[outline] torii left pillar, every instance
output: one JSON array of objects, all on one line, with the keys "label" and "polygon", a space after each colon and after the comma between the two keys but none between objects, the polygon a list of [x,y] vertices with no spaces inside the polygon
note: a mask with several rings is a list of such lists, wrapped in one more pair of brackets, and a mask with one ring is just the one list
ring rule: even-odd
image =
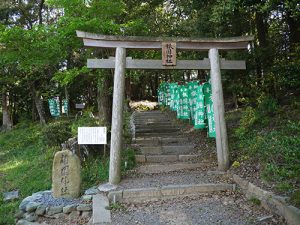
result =
[{"label": "torii left pillar", "polygon": [[126,49],[121,47],[116,47],[115,64],[114,80],[113,97],[113,107],[112,116],[111,139],[110,161],[109,172],[109,183],[115,185],[119,183],[121,179],[121,155],[122,141],[123,111],[123,106],[125,91],[125,78],[126,56]]}]

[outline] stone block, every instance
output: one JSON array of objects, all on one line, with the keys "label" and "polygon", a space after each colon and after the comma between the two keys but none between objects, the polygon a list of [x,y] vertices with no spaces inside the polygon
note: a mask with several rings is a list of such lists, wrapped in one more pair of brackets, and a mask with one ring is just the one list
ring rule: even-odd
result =
[{"label": "stone block", "polygon": [[189,161],[199,158],[199,155],[179,155],[179,161],[184,161],[182,162]]},{"label": "stone block", "polygon": [[37,221],[38,217],[36,214],[32,213],[25,213],[24,215],[24,219],[28,221],[29,222],[33,222]]},{"label": "stone block", "polygon": [[63,207],[61,206],[52,206],[48,208],[47,209],[46,211],[47,215],[51,216],[55,214],[61,213],[63,209]]},{"label": "stone block", "polygon": [[99,193],[99,189],[98,191],[97,187],[93,187],[88,189],[87,189],[84,194],[87,195],[94,195]]},{"label": "stone block", "polygon": [[249,182],[247,180],[243,179],[239,176],[235,174],[233,174],[233,178],[234,182],[235,182],[240,186],[243,191],[246,191],[248,188]]},{"label": "stone block", "polygon": [[56,153],[54,157],[53,163],[52,176],[52,184],[53,196],[57,198],[63,197],[64,198],[75,198],[79,197],[80,192],[81,178],[81,172],[80,161],[78,157],[69,150],[64,150]]},{"label": "stone block", "polygon": [[109,203],[108,199],[105,195],[99,194],[98,194],[94,196],[93,201],[93,224],[95,225],[106,224],[110,224],[111,222],[111,215],[110,210],[108,210]]},{"label": "stone block", "polygon": [[40,216],[45,214],[46,210],[46,206],[42,205],[39,205],[36,210],[35,213],[36,215]]},{"label": "stone block", "polygon": [[123,192],[122,190],[120,191],[113,191],[108,193],[108,197],[109,201],[113,203],[120,202],[122,201],[123,196]]},{"label": "stone block", "polygon": [[150,155],[152,156],[148,155],[150,156],[146,156],[146,162],[151,162],[149,163],[156,162],[173,162],[178,161],[178,156],[176,155]]},{"label": "stone block", "polygon": [[29,202],[26,206],[25,210],[28,212],[34,212],[37,208],[37,207],[41,205],[40,203],[34,202]]},{"label": "stone block", "polygon": [[146,162],[146,158],[145,155],[135,155],[135,159],[137,163],[145,163]]},{"label": "stone block", "polygon": [[92,209],[92,205],[90,204],[79,204],[77,207],[77,211],[91,211]]},{"label": "stone block", "polygon": [[8,201],[16,199],[20,198],[19,197],[19,191],[10,191],[12,192],[7,192],[3,193],[3,197],[4,199],[2,200],[7,201]]},{"label": "stone block", "polygon": [[70,204],[72,205],[68,205],[64,207],[63,208],[63,213],[68,214],[72,212],[72,211],[76,211],[77,207],[77,204]]},{"label": "stone block", "polygon": [[136,189],[128,189],[123,191],[123,199],[127,199],[144,198],[149,198],[149,199],[153,198],[157,198],[161,197],[161,190],[158,188],[138,188]]}]

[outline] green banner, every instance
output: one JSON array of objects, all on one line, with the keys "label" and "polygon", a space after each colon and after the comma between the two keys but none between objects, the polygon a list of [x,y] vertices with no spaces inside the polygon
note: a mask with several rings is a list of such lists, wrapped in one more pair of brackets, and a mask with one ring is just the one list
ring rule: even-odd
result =
[{"label": "green banner", "polygon": [[192,119],[192,123],[195,124],[195,117],[197,101],[197,90],[199,86],[198,81],[191,81],[193,82],[189,82],[187,86],[188,86],[188,90],[189,106],[190,118]]},{"label": "green banner", "polygon": [[176,92],[178,88],[178,84],[176,83],[171,83],[169,87],[170,87],[170,109],[173,111],[177,111],[177,106],[176,102],[178,99],[178,97],[176,95],[179,93],[177,92]]},{"label": "green banner", "polygon": [[204,97],[205,99],[206,111],[208,123],[208,136],[211,137],[216,137],[215,126],[214,114],[212,97],[212,93],[211,84],[209,83],[205,83],[203,86]]},{"label": "green banner", "polygon": [[69,103],[67,99],[63,99],[62,102],[62,113],[64,114],[68,114],[69,107]]},{"label": "green banner", "polygon": [[204,101],[203,86],[201,85],[199,85],[197,89],[196,102],[195,119],[194,124],[194,128],[197,129],[203,129],[207,127],[205,121],[205,106]]},{"label": "green banner", "polygon": [[60,116],[60,112],[59,99],[57,98],[53,98],[48,100],[49,106],[49,108],[51,116],[55,117],[59,117]]},{"label": "green banner", "polygon": [[[190,117],[189,106],[188,93],[188,89],[186,85],[180,85],[179,88],[179,112],[180,112],[179,116],[177,115],[178,118],[183,119],[189,119]],[[178,110],[177,111],[178,113]]]}]

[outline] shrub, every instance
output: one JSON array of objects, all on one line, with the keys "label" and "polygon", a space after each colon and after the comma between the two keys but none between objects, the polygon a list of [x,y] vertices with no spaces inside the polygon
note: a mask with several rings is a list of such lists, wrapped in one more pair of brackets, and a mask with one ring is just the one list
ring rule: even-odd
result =
[{"label": "shrub", "polygon": [[70,122],[68,121],[64,121],[60,120],[53,123],[51,123],[45,126],[42,131],[42,143],[48,146],[59,146],[68,139],[72,137],[72,135],[70,127]]},{"label": "shrub", "polygon": [[[122,168],[123,172],[124,170],[128,170],[134,168],[136,164],[135,157],[135,153],[133,149],[128,148],[128,149],[123,150],[122,153]],[[125,162],[127,162],[126,164],[126,168],[125,166]]]}]

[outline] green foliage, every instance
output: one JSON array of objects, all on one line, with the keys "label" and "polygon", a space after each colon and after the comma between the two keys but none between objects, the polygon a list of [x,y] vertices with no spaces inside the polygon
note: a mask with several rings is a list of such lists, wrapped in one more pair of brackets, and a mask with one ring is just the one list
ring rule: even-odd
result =
[{"label": "green foliage", "polygon": [[136,165],[135,155],[135,151],[132,149],[129,148],[122,151],[122,157],[121,155],[122,161],[122,165],[121,167],[123,171],[129,170],[134,168]]},{"label": "green foliage", "polygon": [[46,145],[47,146],[61,146],[61,144],[67,140],[72,137],[72,135],[70,127],[70,121],[60,120],[54,122],[44,126],[44,127],[41,134],[42,134],[42,143]]},{"label": "green foliage", "polygon": [[261,201],[257,198],[256,197],[252,197],[248,200],[254,205],[259,206],[261,205]]},{"label": "green foliage", "polygon": [[269,96],[262,95],[257,99],[258,104],[256,108],[248,106],[243,113],[242,117],[240,121],[240,126],[236,131],[236,135],[238,136],[242,136],[248,131],[249,131],[256,126],[255,125],[259,124],[259,126],[265,126],[267,125],[278,110],[278,104],[275,99]]},{"label": "green foliage", "polygon": [[247,108],[242,115],[239,126],[235,130],[234,136],[232,142],[232,148],[234,151],[238,151],[238,161],[248,161],[258,163],[262,165],[261,176],[265,181],[273,183],[277,192],[286,194],[290,194],[293,189],[297,188],[297,184],[300,180],[300,163],[299,165],[300,154],[299,150],[300,144],[300,123],[297,116],[299,113],[299,109],[293,106],[285,107],[279,107],[278,104],[271,99],[266,98],[255,108]]},{"label": "green foliage", "polygon": [[77,135],[78,131],[78,127],[86,127],[101,126],[102,122],[91,117],[91,115],[92,111],[88,109],[84,111],[82,116],[80,116],[75,120],[72,122],[71,127],[71,132],[73,136]]},{"label": "green foliage", "polygon": [[109,173],[109,158],[101,158],[99,157],[95,159],[91,159],[87,161],[83,162],[82,169],[83,189],[86,189],[98,184],[101,183],[108,181]]},{"label": "green foliage", "polygon": [[292,193],[292,194],[290,199],[291,203],[298,207],[300,207],[300,189],[296,190]]},{"label": "green foliage", "polygon": [[122,204],[118,202],[117,203],[113,203],[109,205],[106,209],[109,210],[124,210],[125,208],[126,207]]}]

